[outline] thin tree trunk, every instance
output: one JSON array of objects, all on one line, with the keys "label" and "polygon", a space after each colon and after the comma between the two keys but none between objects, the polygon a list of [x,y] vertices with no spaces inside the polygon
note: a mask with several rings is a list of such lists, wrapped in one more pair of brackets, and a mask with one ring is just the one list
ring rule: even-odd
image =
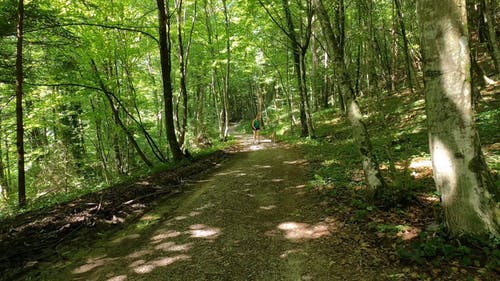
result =
[{"label": "thin tree trunk", "polygon": [[[292,50],[294,61],[294,67],[295,69],[300,97],[300,111],[301,129],[302,127],[301,136],[307,136],[314,137],[314,132],[312,124],[312,118],[310,114],[306,80],[306,70],[305,57],[310,41],[310,34],[311,22],[308,18],[307,32],[304,44],[302,46],[295,31],[293,20],[288,1],[286,0],[282,0],[282,6],[284,11],[287,24],[287,29],[286,33],[292,46]],[[307,16],[313,16],[311,14]]]},{"label": "thin tree trunk", "polygon": [[23,110],[23,82],[24,78],[23,69],[23,39],[24,5],[24,0],[19,0],[18,5],[18,14],[17,37],[16,73],[16,131],[17,135],[16,142],[18,157],[18,202],[20,207],[26,207],[26,192],[25,169],[24,133]]},{"label": "thin tree trunk", "polygon": [[499,43],[497,40],[496,31],[495,26],[496,28],[495,17],[495,0],[481,0],[483,8],[483,16],[487,26],[488,32],[488,43],[490,47],[497,72],[498,74],[500,71],[500,50]]},{"label": "thin tree trunk", "polygon": [[113,100],[112,95],[107,89],[99,75],[95,62],[92,59],[92,68],[95,73],[102,91],[105,93],[106,98],[108,101],[113,115],[113,119],[116,124],[120,127],[127,137],[128,140],[134,148],[141,159],[148,167],[153,167],[153,165],[146,156],[136,141],[132,133],[128,129],[121,119],[119,113]]},{"label": "thin tree trunk", "polygon": [[184,43],[183,37],[183,33],[182,29],[184,25],[184,18],[182,14],[183,10],[183,0],[177,0],[176,9],[177,30],[178,44],[179,48],[178,53],[179,61],[180,83],[180,93],[182,100],[182,104],[183,106],[181,122],[178,121],[179,125],[178,126],[179,136],[178,141],[180,146],[183,147],[186,132],[188,108],[187,107],[188,103],[187,86],[187,60]]},{"label": "thin tree trunk", "polygon": [[481,236],[500,235],[499,212],[496,202],[499,198],[499,191],[490,174],[482,153],[478,134],[476,129],[471,96],[470,71],[470,61],[465,0],[418,0],[417,7],[421,32],[421,42],[424,65],[425,90],[429,137],[429,145],[432,158],[434,179],[437,189],[441,195],[445,223],[451,235],[457,237],[464,235]]},{"label": "thin tree trunk", "polygon": [[[0,193],[4,196],[2,197],[7,198],[9,195],[9,186],[8,181],[5,170],[5,166],[3,158],[4,148],[2,143],[3,135],[2,127],[3,123],[2,116],[2,109],[0,106],[0,159]],[[8,150],[7,149],[6,154],[8,154]]]},{"label": "thin tree trunk", "polygon": [[225,27],[226,39],[226,50],[227,54],[226,71],[224,80],[223,99],[223,104],[224,126],[224,131],[222,141],[226,141],[228,136],[229,120],[229,93],[230,79],[230,75],[231,67],[230,69],[231,57],[231,47],[230,28],[230,24],[229,20],[228,9],[226,0],[222,0],[224,8]]},{"label": "thin tree trunk", "polygon": [[[403,48],[405,56],[406,68],[408,84],[411,91],[414,92],[412,78],[413,77],[412,72],[412,64],[409,52],[408,41],[403,14],[401,6],[400,0],[394,0],[395,5],[396,7],[396,11],[401,32],[401,36],[403,40]],[[417,84],[418,86],[418,81]]]},{"label": "thin tree trunk", "polygon": [[329,50],[334,60],[332,64],[337,65],[336,74],[339,78],[339,84],[341,91],[341,95],[345,101],[348,119],[352,126],[355,139],[358,145],[362,161],[363,169],[368,190],[368,196],[373,199],[381,188],[385,188],[385,183],[379,169],[379,166],[375,158],[369,134],[363,119],[363,115],[357,102],[344,61],[341,48],[337,45],[340,41],[336,37],[332,27],[330,23],[328,15],[321,0],[314,0],[318,15],[319,20],[327,37]]},{"label": "thin tree trunk", "polygon": [[163,91],[165,111],[165,123],[167,138],[174,160],[178,161],[182,159],[183,155],[176,137],[173,116],[173,100],[171,74],[172,69],[171,58],[170,22],[170,15],[168,11],[168,5],[165,6],[165,0],[157,0],[159,27],[159,32],[160,40],[159,44],[163,86]]},{"label": "thin tree trunk", "polygon": [[[103,175],[105,179],[106,183],[109,183],[108,175],[107,160],[106,154],[104,150],[104,145],[102,135],[101,121],[97,118],[99,117],[94,117],[95,119],[96,141],[95,148],[96,146],[96,151],[101,161],[101,165],[103,170]],[[97,114],[96,109],[92,98],[90,98],[90,103],[92,110],[92,111],[96,116]]]}]

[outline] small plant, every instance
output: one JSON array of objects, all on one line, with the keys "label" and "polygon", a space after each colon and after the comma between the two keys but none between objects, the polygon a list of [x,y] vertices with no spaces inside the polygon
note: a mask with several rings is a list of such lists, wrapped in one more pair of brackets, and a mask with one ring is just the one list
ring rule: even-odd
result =
[{"label": "small plant", "polygon": [[478,267],[483,266],[488,270],[493,270],[500,266],[500,241],[496,240],[482,240],[477,238],[467,237],[462,237],[459,239],[452,239],[446,233],[442,227],[435,233],[422,232],[417,240],[413,243],[399,248],[397,252],[401,260],[412,263],[424,264],[426,261],[436,265],[447,264],[459,264],[463,266],[473,266]]}]

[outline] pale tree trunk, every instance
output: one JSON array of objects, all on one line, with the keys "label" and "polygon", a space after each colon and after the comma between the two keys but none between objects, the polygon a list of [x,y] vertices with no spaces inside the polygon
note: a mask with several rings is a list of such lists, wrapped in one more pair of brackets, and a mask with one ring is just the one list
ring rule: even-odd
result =
[{"label": "pale tree trunk", "polygon": [[186,11],[183,7],[183,0],[176,0],[176,6],[177,32],[179,49],[178,52],[179,63],[180,81],[180,89],[182,100],[182,116],[180,126],[178,126],[179,136],[178,142],[181,147],[185,147],[185,137],[187,128],[188,110],[187,76],[188,72],[188,61],[192,35],[194,30],[194,26],[196,18],[197,8],[197,0],[194,1],[194,13],[192,16],[192,20],[189,34],[186,45],[184,43],[183,30],[182,30],[185,25],[186,15]]},{"label": "pale tree trunk", "polygon": [[319,20],[322,26],[328,42],[328,49],[332,58],[332,64],[336,66],[336,74],[339,78],[341,93],[345,101],[347,113],[347,117],[351,124],[356,142],[358,145],[362,161],[365,178],[368,190],[369,197],[374,198],[379,190],[385,187],[385,183],[379,169],[379,166],[374,156],[370,137],[363,119],[363,115],[357,102],[355,94],[351,84],[350,78],[344,62],[342,48],[337,45],[340,40],[336,37],[326,11],[321,0],[314,0]]},{"label": "pale tree trunk", "polygon": [[18,14],[17,37],[16,73],[16,126],[17,138],[16,142],[18,157],[18,202],[20,207],[25,207],[26,205],[25,162],[24,139],[23,107],[22,101],[23,95],[23,53],[23,31],[24,9],[24,0],[19,0],[18,5]]},{"label": "pale tree trunk", "polygon": [[469,50],[465,0],[418,0],[417,9],[421,31],[421,42],[424,65],[424,75],[430,151],[432,156],[434,180],[441,195],[445,223],[451,235],[455,236],[470,235],[499,235],[498,209],[495,202],[498,198],[499,192],[492,179],[482,153],[478,134],[476,130],[472,105],[470,77],[470,54]]},{"label": "pale tree trunk", "polygon": [[229,90],[230,76],[231,50],[230,24],[227,5],[226,0],[222,0],[224,7],[223,7],[225,23],[226,43],[227,60],[226,65],[226,71],[224,80],[223,99],[223,114],[224,122],[222,138],[223,141],[226,141],[228,136],[229,122]]}]

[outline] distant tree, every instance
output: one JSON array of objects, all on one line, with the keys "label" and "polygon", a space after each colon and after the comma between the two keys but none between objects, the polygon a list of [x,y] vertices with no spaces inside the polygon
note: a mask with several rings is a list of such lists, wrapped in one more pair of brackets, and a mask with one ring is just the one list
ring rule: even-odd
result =
[{"label": "distant tree", "polygon": [[424,66],[425,91],[430,150],[432,158],[434,179],[442,201],[445,223],[452,236],[471,235],[500,235],[497,202],[499,198],[499,191],[490,174],[482,153],[478,134],[476,129],[471,94],[469,40],[468,36],[465,0],[418,0],[417,5],[421,35],[421,42]]},{"label": "distant tree", "polygon": [[16,124],[17,139],[16,143],[18,156],[18,198],[19,206],[24,207],[26,204],[26,191],[25,168],[24,134],[23,109],[23,83],[24,79],[23,70],[23,32],[24,10],[24,0],[19,0],[18,7],[17,41],[16,60]]}]

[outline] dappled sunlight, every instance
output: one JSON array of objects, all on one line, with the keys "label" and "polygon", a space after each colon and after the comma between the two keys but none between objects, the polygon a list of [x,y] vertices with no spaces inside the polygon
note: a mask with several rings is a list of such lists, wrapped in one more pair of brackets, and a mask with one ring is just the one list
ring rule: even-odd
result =
[{"label": "dappled sunlight", "polygon": [[268,165],[254,165],[251,167],[262,169],[268,169],[273,167],[269,165]]},{"label": "dappled sunlight", "polygon": [[413,158],[410,163],[409,168],[414,169],[422,169],[427,168],[432,169],[432,162],[430,159],[424,158]]},{"label": "dappled sunlight", "polygon": [[418,236],[421,232],[421,228],[409,226],[404,226],[397,234],[397,236],[406,241],[411,240],[418,237]]},{"label": "dappled sunlight", "polygon": [[308,161],[305,159],[296,159],[298,160],[290,161],[283,161],[283,164],[294,165],[303,166],[308,164]]},{"label": "dappled sunlight", "polygon": [[[454,156],[446,144],[444,144],[438,137],[434,137],[431,143],[432,147],[430,148],[433,153],[432,157],[433,161],[433,166],[436,168],[434,172],[435,176],[435,179],[442,179],[442,182],[436,182],[437,188],[443,187],[444,183],[450,189],[441,196],[453,197],[455,196],[457,184],[458,184],[455,172],[454,161]],[[443,202],[452,202],[447,198],[443,198]]]},{"label": "dappled sunlight", "polygon": [[129,278],[125,275],[118,275],[120,276],[115,276],[108,279],[105,281],[125,281]]},{"label": "dappled sunlight", "polygon": [[192,238],[197,238],[212,239],[217,238],[220,234],[220,229],[218,228],[212,228],[202,224],[196,224],[198,225],[193,225],[191,226],[189,231],[188,231],[191,235]]},{"label": "dappled sunlight", "polygon": [[168,252],[186,252],[190,250],[192,246],[192,243],[181,244],[177,244],[173,242],[166,242],[155,246],[155,250],[160,250]]},{"label": "dappled sunlight", "polygon": [[419,198],[420,199],[427,202],[431,203],[436,204],[440,202],[440,198],[437,196],[436,195],[432,195],[424,194],[425,195],[420,195]]},{"label": "dappled sunlight", "polygon": [[276,206],[274,205],[271,205],[267,206],[260,206],[259,208],[263,210],[271,210],[276,208]]},{"label": "dappled sunlight", "polygon": [[166,231],[152,237],[151,240],[154,243],[159,243],[164,240],[166,239],[178,237],[178,236],[182,235],[182,233],[178,231],[174,230],[164,230]]},{"label": "dappled sunlight", "polygon": [[257,144],[258,145],[251,145],[248,149],[251,151],[256,151],[265,149],[265,147]]},{"label": "dappled sunlight", "polygon": [[278,182],[282,182],[285,180],[280,178],[274,178],[276,179],[272,179],[271,182],[278,183]]},{"label": "dappled sunlight", "polygon": [[[277,228],[284,233],[285,238],[293,241],[309,239],[317,239],[326,236],[330,236],[332,231],[336,228],[334,219],[327,219],[327,220],[317,223],[313,225],[307,223],[291,222],[286,222],[279,224]],[[276,232],[270,232],[273,234]]]},{"label": "dappled sunlight", "polygon": [[83,265],[77,268],[72,271],[74,274],[80,274],[88,272],[102,266],[104,266],[118,259],[116,258],[107,258],[104,256],[100,256],[102,257],[92,258],[88,259],[86,264]]},{"label": "dappled sunlight", "polygon": [[189,260],[191,256],[185,255],[176,255],[178,256],[170,257],[164,257],[160,258],[150,261],[146,262],[142,260],[140,261],[142,264],[138,265],[137,263],[139,262],[138,260],[130,265],[136,265],[138,266],[130,266],[133,267],[133,271],[138,274],[144,274],[151,273],[155,268],[160,267],[164,267],[172,264],[178,261]]},{"label": "dappled sunlight", "polygon": [[298,190],[306,188],[307,185],[305,184],[301,184],[299,185],[288,187],[290,189],[296,189]]}]

